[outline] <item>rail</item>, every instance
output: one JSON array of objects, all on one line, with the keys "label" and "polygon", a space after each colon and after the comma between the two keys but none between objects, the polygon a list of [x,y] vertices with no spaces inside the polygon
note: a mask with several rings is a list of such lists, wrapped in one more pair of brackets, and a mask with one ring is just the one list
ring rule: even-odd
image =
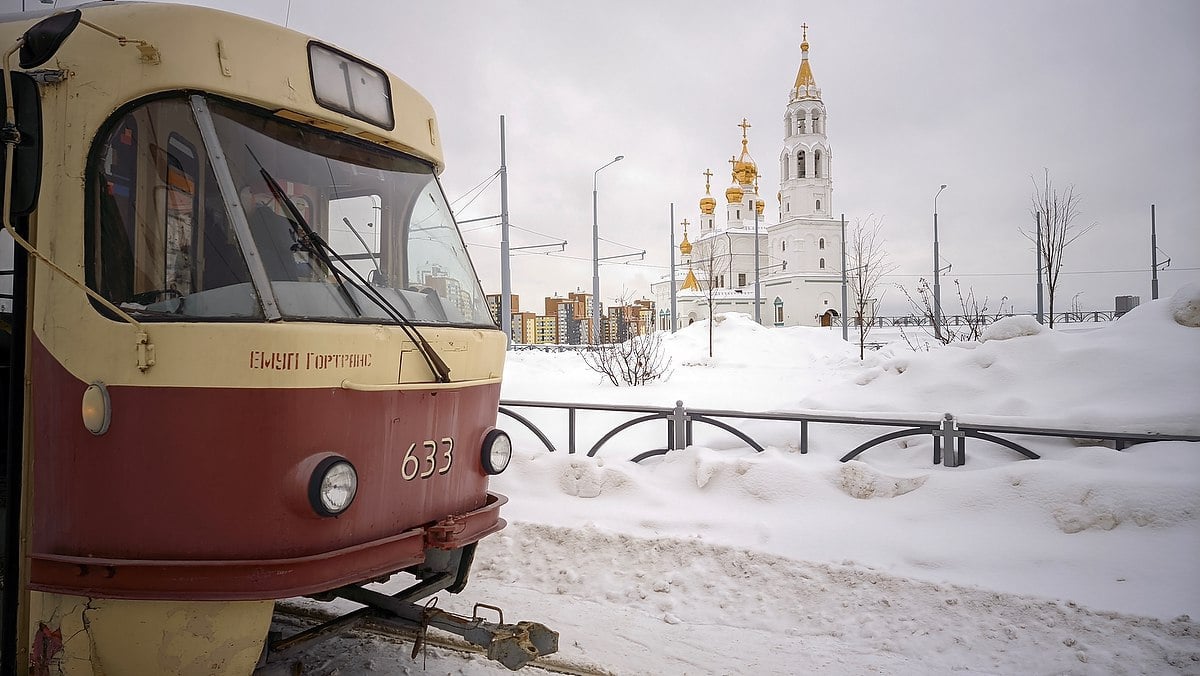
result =
[{"label": "rail", "polygon": [[[1111,311],[1066,311],[1052,314],[1054,323],[1096,323],[1114,321],[1122,316],[1125,312]],[[872,328],[932,327],[932,317],[925,315],[904,315],[902,316],[877,316],[870,319],[868,323]],[[943,315],[942,326],[971,326],[975,325],[986,326],[1005,318],[1022,315],[1030,315],[1034,313],[988,313],[977,315]],[[841,327],[841,317],[832,317],[832,325]],[[857,321],[852,317],[849,327],[857,327]]]},{"label": "rail", "polygon": [[585,452],[588,457],[595,457],[605,445],[620,433],[634,426],[659,420],[666,423],[665,447],[642,450],[629,460],[637,463],[693,444],[693,427],[698,423],[724,430],[760,453],[765,447],[743,430],[727,421],[760,420],[799,423],[799,448],[801,455],[809,452],[810,425],[840,425],[900,428],[874,437],[842,456],[839,460],[846,462],[885,442],[905,437],[929,434],[933,439],[933,463],[955,468],[966,463],[965,440],[971,438],[1003,446],[1027,458],[1038,459],[1039,455],[1006,436],[1026,436],[1093,440],[1112,443],[1118,451],[1134,444],[1155,441],[1179,441],[1200,442],[1200,435],[1165,434],[967,423],[948,413],[939,419],[895,417],[869,417],[808,412],[756,412],[716,409],[689,409],[679,400],[674,407],[544,402],[521,400],[501,400],[498,411],[528,429],[551,452],[559,451],[551,439],[538,425],[513,409],[548,409],[565,411],[567,416],[567,454],[576,454],[578,447],[578,411],[625,413],[632,416],[608,430]]}]

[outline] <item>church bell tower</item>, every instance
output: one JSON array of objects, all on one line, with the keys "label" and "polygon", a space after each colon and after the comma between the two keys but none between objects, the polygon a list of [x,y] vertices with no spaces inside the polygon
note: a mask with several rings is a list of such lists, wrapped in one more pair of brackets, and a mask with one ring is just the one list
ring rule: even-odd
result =
[{"label": "church bell tower", "polygon": [[781,187],[779,195],[780,222],[795,218],[830,218],[834,212],[832,202],[832,157],[826,133],[827,115],[809,61],[809,44],[807,40],[807,24],[803,24],[802,60],[784,116],[784,147],[780,157],[781,167]]}]

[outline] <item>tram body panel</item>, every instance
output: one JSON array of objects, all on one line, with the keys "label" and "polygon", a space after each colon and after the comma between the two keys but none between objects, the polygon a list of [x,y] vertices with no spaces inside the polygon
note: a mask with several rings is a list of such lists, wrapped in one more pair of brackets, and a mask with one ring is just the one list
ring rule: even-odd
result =
[{"label": "tram body panel", "polygon": [[43,619],[31,631],[31,673],[55,674],[59,676],[99,676],[129,674],[171,674],[175,676],[210,676],[214,674],[250,674],[261,656],[264,637],[270,626],[274,603],[269,601],[212,602],[130,601],[34,592],[31,601],[33,616]]},{"label": "tram body panel", "polygon": [[[438,390],[354,391],[336,387],[316,388],[108,387],[113,419],[104,435],[92,436],[78,419],[85,383],[72,377],[39,345],[34,345],[35,403],[35,442],[39,448],[35,512],[47,516],[34,523],[32,587],[45,590],[84,590],[100,596],[163,598],[274,598],[309,593],[390,573],[423,560],[427,539],[414,529],[485,507],[487,476],[479,466],[480,441],[495,421],[499,383]],[[338,517],[319,517],[309,502],[309,479],[320,460],[335,454],[350,460],[361,478],[353,505]],[[463,535],[477,539],[503,525],[493,513]],[[150,578],[140,570],[157,562],[177,568],[168,579]],[[413,537],[389,543],[409,532]]]}]

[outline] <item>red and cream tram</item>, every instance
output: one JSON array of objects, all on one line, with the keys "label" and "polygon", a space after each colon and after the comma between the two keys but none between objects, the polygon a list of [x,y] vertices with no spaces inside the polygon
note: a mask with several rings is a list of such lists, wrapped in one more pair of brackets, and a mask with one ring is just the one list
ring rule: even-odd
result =
[{"label": "red and cream tram", "polygon": [[262,658],[275,599],[304,595],[327,596],[404,571],[416,580],[401,600],[410,602],[443,589],[462,590],[477,540],[502,528],[500,495],[488,492],[488,475],[504,470],[511,447],[495,426],[506,340],[494,323],[437,177],[443,162],[434,111],[417,91],[380,69],[335,47],[275,25],[189,6],[105,2],[50,16],[11,16],[0,22],[0,45],[5,45],[5,223],[7,355],[4,394],[6,441],[5,627],[15,638],[2,657],[43,674],[251,673]]}]

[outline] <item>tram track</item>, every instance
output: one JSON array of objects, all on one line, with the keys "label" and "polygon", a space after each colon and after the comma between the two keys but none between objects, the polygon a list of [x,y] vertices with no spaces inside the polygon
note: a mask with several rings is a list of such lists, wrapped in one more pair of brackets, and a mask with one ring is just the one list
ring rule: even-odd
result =
[{"label": "tram track", "polygon": [[[398,646],[405,645],[414,657],[419,657],[417,645],[434,647],[464,656],[486,656],[486,649],[447,634],[431,631],[425,632],[423,638],[417,630],[400,628],[365,618],[350,631],[392,643]],[[528,674],[530,670],[545,673],[573,676],[616,676],[616,673],[596,666],[573,662],[546,655],[529,662],[520,670]],[[332,612],[299,604],[276,602],[274,623],[282,621],[300,628],[306,625],[321,623],[334,619],[339,615]],[[301,654],[297,657],[303,664],[305,655]]]}]

